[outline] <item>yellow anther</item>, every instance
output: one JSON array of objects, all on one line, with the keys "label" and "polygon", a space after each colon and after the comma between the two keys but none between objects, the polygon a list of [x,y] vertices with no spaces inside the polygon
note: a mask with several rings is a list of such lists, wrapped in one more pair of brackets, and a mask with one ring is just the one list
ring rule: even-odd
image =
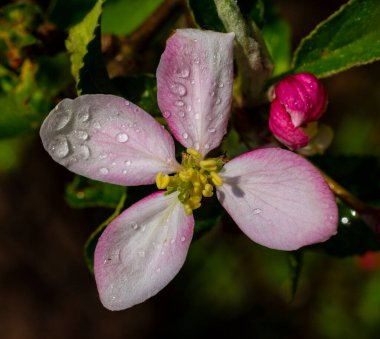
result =
[{"label": "yellow anther", "polygon": [[202,193],[202,187],[200,186],[193,186],[192,195],[196,195],[200,196]]},{"label": "yellow anther", "polygon": [[212,182],[213,182],[215,186],[221,186],[223,183],[223,181],[221,177],[215,172],[211,172],[210,174]]},{"label": "yellow anther", "polygon": [[201,156],[201,154],[195,150],[193,149],[187,149],[186,152],[191,155],[194,159],[199,159]]},{"label": "yellow anther", "polygon": [[203,185],[207,184],[207,177],[205,175],[201,174],[199,174],[199,178],[200,180]]},{"label": "yellow anther", "polygon": [[209,171],[216,171],[217,169],[217,161],[214,159],[208,159],[206,160],[201,160],[199,164],[202,169]]},{"label": "yellow anther", "polygon": [[184,204],[185,213],[188,215],[192,214],[192,209],[189,204],[185,203],[187,204]]},{"label": "yellow anther", "polygon": [[187,182],[192,181],[194,173],[194,171],[191,167],[190,169],[184,170],[183,170],[178,173],[181,180]]},{"label": "yellow anther", "polygon": [[213,186],[210,184],[206,184],[202,192],[202,195],[205,197],[209,197],[213,196]]},{"label": "yellow anther", "polygon": [[159,172],[156,177],[156,184],[159,189],[166,189],[170,182],[170,178],[168,174],[164,175],[163,174],[162,172]]},{"label": "yellow anther", "polygon": [[189,205],[193,210],[199,208],[201,205],[201,201],[202,197],[200,196],[191,196],[193,197],[189,198],[188,202],[187,202]]}]

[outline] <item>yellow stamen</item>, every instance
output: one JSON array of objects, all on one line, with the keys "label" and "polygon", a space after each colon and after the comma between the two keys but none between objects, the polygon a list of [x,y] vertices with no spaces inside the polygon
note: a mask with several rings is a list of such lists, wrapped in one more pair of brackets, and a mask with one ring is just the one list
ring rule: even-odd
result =
[{"label": "yellow stamen", "polygon": [[204,190],[202,191],[202,195],[205,197],[209,197],[213,196],[213,186],[211,184],[207,184],[204,186]]},{"label": "yellow stamen", "polygon": [[188,168],[190,169],[180,171],[178,174],[179,174],[180,179],[186,182],[190,182],[192,179],[194,174],[194,170],[192,168]]},{"label": "yellow stamen", "polygon": [[156,177],[156,184],[159,189],[166,189],[170,182],[170,178],[168,174],[164,175],[163,174],[162,172],[159,172]]},{"label": "yellow stamen", "polygon": [[202,169],[209,171],[216,171],[218,167],[217,166],[217,161],[214,159],[209,159],[205,160],[201,160],[199,164]]},{"label": "yellow stamen", "polygon": [[191,155],[194,159],[199,159],[201,156],[201,154],[195,150],[193,149],[187,149],[186,152]]},{"label": "yellow stamen", "polygon": [[213,182],[215,186],[221,186],[223,184],[223,180],[222,179],[219,175],[219,174],[215,172],[211,172],[210,174],[212,182]]}]

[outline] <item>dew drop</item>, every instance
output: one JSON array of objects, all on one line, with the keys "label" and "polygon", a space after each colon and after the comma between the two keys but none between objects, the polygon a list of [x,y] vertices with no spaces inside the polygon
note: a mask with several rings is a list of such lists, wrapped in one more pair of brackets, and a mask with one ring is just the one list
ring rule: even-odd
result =
[{"label": "dew drop", "polygon": [[78,139],[83,140],[83,141],[88,139],[88,137],[89,137],[87,132],[86,131],[82,131],[81,130],[73,132],[75,133]]},{"label": "dew drop", "polygon": [[103,153],[99,155],[99,159],[102,160],[106,158],[107,158],[107,154]]},{"label": "dew drop", "polygon": [[217,104],[215,105],[219,105],[222,101],[221,98],[218,98],[215,103]]},{"label": "dew drop", "polygon": [[177,69],[176,74],[177,77],[181,78],[185,78],[189,77],[190,73],[190,70],[188,68],[185,68],[181,69]]},{"label": "dew drop", "polygon": [[123,175],[126,175],[128,172],[125,168],[122,172]]},{"label": "dew drop", "polygon": [[183,132],[182,135],[184,139],[186,139],[190,136],[185,132]]},{"label": "dew drop", "polygon": [[198,150],[200,149],[200,145],[199,142],[195,142],[194,145],[195,150],[199,151]]},{"label": "dew drop", "polygon": [[180,96],[185,96],[187,92],[186,87],[181,84],[175,83],[173,84],[172,84],[170,88],[172,92],[172,93],[177,94]]},{"label": "dew drop", "polygon": [[190,104],[186,106],[186,111],[191,112],[192,108],[192,107]]},{"label": "dew drop", "polygon": [[183,107],[184,106],[184,102],[180,100],[178,100],[174,102],[175,106],[179,107]]},{"label": "dew drop", "polygon": [[180,242],[184,242],[186,239],[183,235],[180,240],[182,241]]},{"label": "dew drop", "polygon": [[195,119],[198,120],[200,119],[200,114],[198,113],[197,112],[194,116]]},{"label": "dew drop", "polygon": [[210,145],[209,144],[205,144],[205,149],[207,149],[207,151],[210,147]]},{"label": "dew drop", "polygon": [[141,110],[139,109],[141,108],[137,107],[133,110],[137,113]]},{"label": "dew drop", "polygon": [[133,230],[138,230],[139,228],[138,224],[137,223],[133,223],[131,226]]},{"label": "dew drop", "polygon": [[130,106],[130,102],[127,100],[126,99],[124,103],[126,106]]},{"label": "dew drop", "polygon": [[101,170],[99,170],[102,175],[105,175],[109,173],[109,169],[105,167],[101,168],[99,169]]},{"label": "dew drop", "polygon": [[211,91],[213,92],[210,92],[210,96],[213,97],[215,96],[215,91]]},{"label": "dew drop", "polygon": [[55,114],[52,119],[51,125],[54,130],[59,130],[63,128],[68,124],[71,119],[71,111],[67,110],[66,110]]},{"label": "dew drop", "polygon": [[169,118],[171,115],[172,114],[168,111],[164,111],[163,113],[163,117],[165,118]]},{"label": "dew drop", "polygon": [[81,145],[80,148],[80,156],[85,160],[87,160],[90,156],[90,150],[88,146],[86,145]]},{"label": "dew drop", "polygon": [[208,132],[211,133],[215,133],[216,129],[214,128],[208,128]]},{"label": "dew drop", "polygon": [[161,269],[159,266],[156,270],[157,274],[158,273],[162,270]]},{"label": "dew drop", "polygon": [[138,252],[138,256],[142,258],[145,257],[145,251],[143,250],[139,250]]},{"label": "dew drop", "polygon": [[69,153],[69,145],[67,140],[65,136],[60,136],[56,138],[49,144],[49,149],[54,157],[58,158],[62,158],[66,157]]},{"label": "dew drop", "polygon": [[123,133],[118,133],[116,137],[116,139],[119,143],[123,143],[127,142],[129,138],[127,134],[122,132]]},{"label": "dew drop", "polygon": [[100,129],[101,128],[101,124],[98,122],[94,122],[93,127],[96,129]]},{"label": "dew drop", "polygon": [[193,78],[191,81],[192,86],[193,85],[195,85],[195,80]]},{"label": "dew drop", "polygon": [[175,239],[171,239],[170,243],[173,244],[175,243]]},{"label": "dew drop", "polygon": [[253,209],[252,212],[254,215],[260,214],[262,211],[261,209],[257,208],[255,209]]},{"label": "dew drop", "polygon": [[84,122],[88,121],[90,117],[90,114],[87,112],[85,111],[80,113],[79,112],[78,117],[79,121]]},{"label": "dew drop", "polygon": [[220,82],[218,86],[220,88],[224,87],[224,83],[222,82]]},{"label": "dew drop", "polygon": [[179,111],[178,113],[180,117],[184,118],[185,116],[185,112],[183,111]]},{"label": "dew drop", "polygon": [[200,63],[200,59],[197,57],[195,57],[194,60],[193,60],[195,64],[199,64]]},{"label": "dew drop", "polygon": [[130,166],[132,162],[129,160],[125,160],[124,163],[125,165]]}]

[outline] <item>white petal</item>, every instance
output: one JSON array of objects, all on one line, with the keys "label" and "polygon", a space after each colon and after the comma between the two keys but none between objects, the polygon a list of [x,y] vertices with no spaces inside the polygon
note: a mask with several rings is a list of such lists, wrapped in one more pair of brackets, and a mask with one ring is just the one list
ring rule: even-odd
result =
[{"label": "white petal", "polygon": [[267,148],[248,152],[232,160],[226,164],[220,174],[224,181],[223,185],[217,188],[218,199],[244,233],[254,241],[270,248],[285,250],[295,250],[303,246],[324,241],[336,233],[338,214],[335,199],[327,184],[316,168],[303,158],[289,151],[276,148]]},{"label": "white petal", "polygon": [[168,284],[178,272],[184,263],[192,237],[194,224],[193,216],[186,215],[183,206],[178,199],[177,194],[165,195],[160,191],[145,198],[133,205],[125,211],[109,225],[100,238],[96,248],[94,268],[97,285],[101,300],[104,306],[111,310],[122,310],[144,301],[154,295]]},{"label": "white petal", "polygon": [[169,173],[176,171],[179,167],[175,157],[173,140],[168,132],[147,113],[135,105],[117,96],[101,94],[97,95],[84,95],[72,100],[66,99],[59,103],[56,108],[51,111],[41,127],[40,134],[45,148],[54,160],[76,173],[96,180],[123,185],[133,185],[150,184],[155,182],[155,177],[158,172]]}]

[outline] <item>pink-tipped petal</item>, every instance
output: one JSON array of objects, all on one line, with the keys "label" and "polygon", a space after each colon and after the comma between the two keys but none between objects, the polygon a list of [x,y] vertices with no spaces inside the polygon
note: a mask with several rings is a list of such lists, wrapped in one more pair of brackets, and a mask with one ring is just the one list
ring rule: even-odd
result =
[{"label": "pink-tipped petal", "polygon": [[233,72],[233,45],[234,33],[222,33],[192,29],[179,29],[167,42],[166,48],[161,58],[157,71],[157,79],[158,101],[160,108],[172,131],[178,141],[187,148],[194,148],[204,155],[219,145],[226,131],[232,96]]},{"label": "pink-tipped petal", "polygon": [[95,276],[100,298],[104,306],[111,310],[122,310],[144,301],[154,295],[168,284],[176,275],[184,263],[192,237],[194,224],[193,216],[186,215],[183,206],[179,201],[176,194],[166,195],[162,192],[156,192],[134,204],[125,211],[108,226],[100,238],[95,251],[94,266]]},{"label": "pink-tipped petal", "polygon": [[310,139],[308,135],[300,128],[296,127],[293,123],[290,116],[278,99],[277,98],[272,101],[270,110],[269,123],[269,127],[272,132],[276,138],[287,146],[291,149],[297,149],[303,147],[307,145]]},{"label": "pink-tipped petal", "polygon": [[220,173],[224,181],[223,185],[217,188],[217,196],[223,206],[246,235],[254,241],[269,248],[284,250],[295,250],[303,246],[324,241],[336,233],[337,228],[338,214],[335,199],[327,184],[319,172],[311,164],[301,157],[289,151],[276,148],[267,148],[248,152],[228,162]]},{"label": "pink-tipped petal", "polygon": [[174,143],[170,135],[154,118],[137,106],[117,96],[97,94],[99,95],[83,95],[73,100],[64,98],[50,113],[41,127],[40,134],[44,146],[54,160],[76,173],[96,180],[128,186],[154,183],[157,172],[170,173],[175,171],[180,167],[175,158]]}]

